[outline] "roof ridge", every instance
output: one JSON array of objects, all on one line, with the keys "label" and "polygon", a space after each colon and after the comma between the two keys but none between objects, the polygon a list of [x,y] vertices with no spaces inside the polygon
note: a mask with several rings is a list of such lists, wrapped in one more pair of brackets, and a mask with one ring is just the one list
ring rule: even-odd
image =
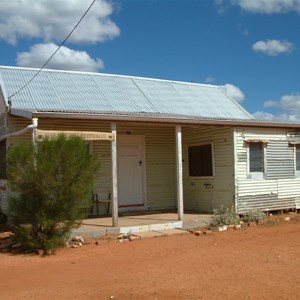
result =
[{"label": "roof ridge", "polygon": [[[63,73],[72,74],[85,75],[96,76],[125,78],[143,80],[156,81],[160,82],[164,82],[189,85],[202,86],[214,88],[220,88],[220,86],[219,85],[215,85],[204,83],[191,82],[185,81],[175,80],[156,78],[139,76],[127,75],[118,74],[106,73],[91,72],[79,71],[64,70],[56,69],[46,69],[46,68],[41,70],[41,72],[50,72]],[[0,65],[0,69],[17,69],[22,70],[37,71],[37,72],[41,69],[37,68],[26,67],[12,66],[6,66]]]}]

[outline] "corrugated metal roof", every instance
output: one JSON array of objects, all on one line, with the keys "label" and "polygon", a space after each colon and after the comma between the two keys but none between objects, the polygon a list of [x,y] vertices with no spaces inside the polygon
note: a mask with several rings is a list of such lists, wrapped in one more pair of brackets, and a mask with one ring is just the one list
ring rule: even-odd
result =
[{"label": "corrugated metal roof", "polygon": [[[221,87],[210,85],[154,79],[96,73],[71,72],[58,70],[42,70],[38,76],[25,88],[12,98],[12,105],[13,109],[36,112],[85,113],[145,113],[167,115],[182,115],[205,118],[214,118],[248,120],[254,118],[225,93]],[[2,66],[0,70],[0,82],[5,100],[17,91],[35,75],[38,69],[7,67]]]}]

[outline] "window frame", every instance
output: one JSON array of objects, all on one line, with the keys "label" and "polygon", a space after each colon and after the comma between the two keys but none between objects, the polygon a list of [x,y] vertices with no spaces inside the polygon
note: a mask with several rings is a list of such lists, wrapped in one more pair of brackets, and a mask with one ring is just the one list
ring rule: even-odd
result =
[{"label": "window frame", "polygon": [[[193,179],[197,179],[197,178],[201,179],[212,178],[215,176],[215,169],[214,150],[214,146],[213,142],[202,142],[204,143],[199,143],[189,144],[187,147],[188,168],[188,177]],[[192,147],[196,147],[207,146],[210,145],[211,149],[211,155],[212,171],[212,175],[205,175],[201,176],[197,175],[193,176],[194,175],[190,175],[190,163],[189,148]]]},{"label": "window frame", "polygon": [[[252,179],[265,179],[266,169],[266,142],[258,140],[253,140],[255,141],[247,141],[247,178]],[[261,153],[263,161],[262,166],[262,171],[256,172],[250,171],[250,144],[256,144],[259,143],[261,144]]]},{"label": "window frame", "polygon": [[299,148],[299,152],[300,150],[300,144],[294,144],[294,163],[295,177],[300,177],[300,167],[298,171],[297,169],[297,145]]}]

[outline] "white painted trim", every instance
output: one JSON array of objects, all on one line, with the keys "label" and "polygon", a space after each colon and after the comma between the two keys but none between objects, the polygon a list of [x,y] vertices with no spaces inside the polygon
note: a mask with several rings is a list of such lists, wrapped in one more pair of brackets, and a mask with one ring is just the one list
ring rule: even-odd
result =
[{"label": "white painted trim", "polygon": [[248,179],[259,180],[265,179],[267,165],[267,161],[266,148],[267,143],[263,142],[264,141],[260,141],[258,142],[263,144],[263,172],[250,172],[250,150],[249,145],[253,142],[249,142],[243,141],[246,143],[247,155],[247,177]]},{"label": "white painted trim", "polygon": [[233,178],[233,182],[234,186],[233,189],[234,193],[234,197],[235,213],[239,212],[238,211],[238,172],[238,167],[237,148],[237,136],[235,128],[233,128],[233,150],[234,164],[233,169],[234,167],[233,173],[234,171]]},{"label": "white painted trim", "polygon": [[296,150],[297,144],[292,145],[295,147],[293,147],[294,151],[294,165],[295,177],[298,178],[300,177],[300,170],[297,170],[297,165],[296,161],[297,157],[297,153]]},{"label": "white painted trim", "polygon": [[[300,123],[291,123],[269,122],[250,119],[249,120],[237,119],[238,120],[231,119],[201,118],[201,117],[186,115],[177,115],[148,113],[108,112],[91,113],[81,112],[76,113],[72,112],[42,112],[32,111],[32,115],[27,116],[27,118],[31,118],[33,116],[41,118],[43,117],[48,118],[78,119],[91,120],[104,120],[112,122],[113,121],[142,122],[149,123],[149,122],[158,124],[162,123],[176,124],[181,125],[185,124],[196,125],[231,126],[253,128],[251,127],[283,128],[300,128]],[[12,111],[13,116],[17,114]]]},{"label": "white painted trim", "polygon": [[116,123],[111,123],[111,129],[113,137],[112,144],[111,142],[112,168],[112,184],[113,188],[112,195],[112,222],[113,227],[118,227],[118,197],[117,176],[117,128]]},{"label": "white painted trim", "polygon": [[176,157],[177,177],[177,202],[178,216],[178,220],[183,220],[184,213],[183,198],[183,176],[182,155],[182,131],[180,126],[176,126]]}]

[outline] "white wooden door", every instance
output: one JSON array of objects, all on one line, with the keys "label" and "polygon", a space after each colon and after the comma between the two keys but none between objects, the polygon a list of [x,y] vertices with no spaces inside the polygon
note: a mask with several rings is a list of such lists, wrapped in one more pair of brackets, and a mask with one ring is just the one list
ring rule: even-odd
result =
[{"label": "white wooden door", "polygon": [[119,207],[123,208],[130,207],[134,208],[135,207],[144,206],[144,180],[145,182],[144,173],[144,145],[145,143],[144,136],[136,135],[119,135],[117,143],[118,147],[118,187]]}]

